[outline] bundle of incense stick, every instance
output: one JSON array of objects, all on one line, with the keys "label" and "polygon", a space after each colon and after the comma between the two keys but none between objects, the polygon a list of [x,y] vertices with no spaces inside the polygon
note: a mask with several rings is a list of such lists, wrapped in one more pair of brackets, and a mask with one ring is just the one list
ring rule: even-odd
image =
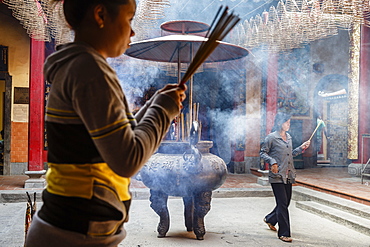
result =
[{"label": "bundle of incense stick", "polygon": [[320,119],[319,120],[316,127],[311,136],[309,139],[310,142],[312,138],[320,126],[320,125],[324,123],[324,121]]},{"label": "bundle of incense stick", "polygon": [[229,33],[240,20],[240,18],[232,13],[230,15],[228,12],[228,7],[219,6],[220,7],[207,33],[205,41],[201,44],[198,50],[190,64],[186,72],[178,85],[182,85],[186,83],[196,71],[199,67],[216,48],[221,40]]}]

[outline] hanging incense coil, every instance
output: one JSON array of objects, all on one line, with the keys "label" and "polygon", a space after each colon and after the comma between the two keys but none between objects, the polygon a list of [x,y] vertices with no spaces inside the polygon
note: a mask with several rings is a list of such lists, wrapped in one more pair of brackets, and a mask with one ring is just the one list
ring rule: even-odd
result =
[{"label": "hanging incense coil", "polygon": [[150,34],[152,30],[156,29],[157,25],[157,21],[165,16],[165,8],[170,7],[170,0],[147,0],[145,1],[139,1],[137,9],[135,18],[132,25],[134,30],[136,34],[134,38],[136,40],[144,40],[152,37]]},{"label": "hanging incense coil", "polygon": [[41,4],[37,1],[17,1],[5,0],[4,3],[7,4],[12,11],[12,15],[17,19],[18,19],[30,37],[39,40],[49,40],[49,36],[48,36],[46,28],[47,22],[46,16],[42,8]]},{"label": "hanging incense coil", "polygon": [[138,10],[137,15],[136,13],[137,18],[144,20],[157,20],[162,18],[165,16],[164,9],[165,8],[170,6],[170,4],[169,0],[148,0],[144,1],[140,1],[138,6]]},{"label": "hanging incense coil", "polygon": [[[354,24],[360,24],[370,27],[370,5],[368,0],[280,0],[276,7],[270,7],[269,11],[251,18],[233,31],[235,33],[234,42],[249,48],[263,45],[270,47],[266,49],[275,51],[279,49],[283,50],[301,46],[315,40],[332,36],[337,34],[339,29],[350,30]],[[12,11],[12,15],[18,19],[30,37],[37,40],[48,41],[54,40],[58,44],[72,41],[74,35],[65,20],[63,12],[63,2],[59,1],[45,0],[41,1],[35,0],[3,0],[3,3],[7,5]],[[151,33],[157,28],[157,21],[165,16],[166,8],[170,8],[170,0],[147,0],[138,2],[136,17],[133,22],[133,27],[135,31],[136,35],[134,39],[139,40],[150,38]],[[173,1],[178,5],[182,1]]]}]

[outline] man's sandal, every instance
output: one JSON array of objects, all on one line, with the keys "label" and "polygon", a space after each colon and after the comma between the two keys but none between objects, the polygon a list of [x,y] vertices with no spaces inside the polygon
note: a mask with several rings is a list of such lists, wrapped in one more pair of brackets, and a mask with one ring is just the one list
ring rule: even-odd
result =
[{"label": "man's sandal", "polygon": [[277,230],[275,226],[274,226],[270,223],[267,222],[265,217],[263,221],[268,225],[268,226],[270,230],[276,231]]},{"label": "man's sandal", "polygon": [[285,242],[292,242],[292,238],[291,237],[281,236],[280,235],[279,239]]}]

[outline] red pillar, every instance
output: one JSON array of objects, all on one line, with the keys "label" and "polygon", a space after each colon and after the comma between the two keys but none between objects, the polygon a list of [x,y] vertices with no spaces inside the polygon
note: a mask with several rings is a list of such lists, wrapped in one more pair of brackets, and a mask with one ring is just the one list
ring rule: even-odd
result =
[{"label": "red pillar", "polygon": [[43,167],[44,160],[43,156],[44,152],[44,101],[45,97],[44,92],[44,87],[43,66],[45,55],[45,47],[43,41],[37,41],[31,38],[30,70],[29,101],[29,121],[28,148],[29,146],[28,155],[28,171],[40,171],[44,170],[44,165]]},{"label": "red pillar", "polygon": [[270,133],[274,123],[274,118],[276,114],[277,110],[277,104],[278,76],[277,77],[278,71],[278,55],[276,54],[271,54],[270,52],[269,56],[267,70],[268,68],[267,75],[267,91],[266,96],[267,94],[266,101],[266,135]]},{"label": "red pillar", "polygon": [[[359,134],[358,138],[359,142],[359,158],[357,163],[361,163],[362,153],[362,134],[370,134],[370,115],[370,105],[369,100],[370,92],[370,73],[369,69],[370,61],[370,28],[363,26],[361,28],[361,34],[360,57],[360,65],[359,100],[359,128],[358,132]],[[370,140],[365,138],[364,143],[364,159],[367,159],[363,162],[366,162],[368,157],[365,156],[369,151],[368,149]]]}]

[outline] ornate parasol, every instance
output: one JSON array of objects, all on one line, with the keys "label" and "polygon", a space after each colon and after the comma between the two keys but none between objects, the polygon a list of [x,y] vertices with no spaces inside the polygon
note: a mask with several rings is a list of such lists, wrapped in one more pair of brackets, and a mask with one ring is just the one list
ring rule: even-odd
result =
[{"label": "ornate parasol", "polygon": [[[125,54],[135,58],[159,62],[176,63],[178,64],[178,80],[180,84],[181,63],[188,63],[193,62],[193,56],[208,38],[195,35],[185,34],[183,33],[198,33],[207,31],[208,25],[203,23],[190,21],[173,21],[161,24],[161,29],[166,31],[183,34],[170,35],[137,42],[133,42],[127,50]],[[248,50],[242,47],[221,41],[215,41],[218,43],[215,49],[204,61],[205,63],[220,62],[239,59],[248,55]],[[196,120],[194,116],[198,115],[193,113],[192,93],[192,77],[190,78],[189,93],[189,106],[190,118],[189,123],[191,124],[193,119]]]},{"label": "ornate parasol", "polygon": [[194,21],[181,20],[177,21],[171,21],[161,24],[161,29],[168,32],[185,34],[200,33],[208,31],[210,26],[208,24],[200,22]]},{"label": "ornate parasol", "polygon": [[[132,57],[146,60],[162,62],[177,63],[187,63],[191,62],[193,58],[192,56],[199,48],[199,46],[208,39],[200,36],[185,34],[187,35],[170,35],[151,39],[132,43],[125,54]],[[219,62],[239,59],[248,55],[248,51],[246,49],[239,46],[220,41],[219,44],[213,53],[207,58],[205,62]]]}]

